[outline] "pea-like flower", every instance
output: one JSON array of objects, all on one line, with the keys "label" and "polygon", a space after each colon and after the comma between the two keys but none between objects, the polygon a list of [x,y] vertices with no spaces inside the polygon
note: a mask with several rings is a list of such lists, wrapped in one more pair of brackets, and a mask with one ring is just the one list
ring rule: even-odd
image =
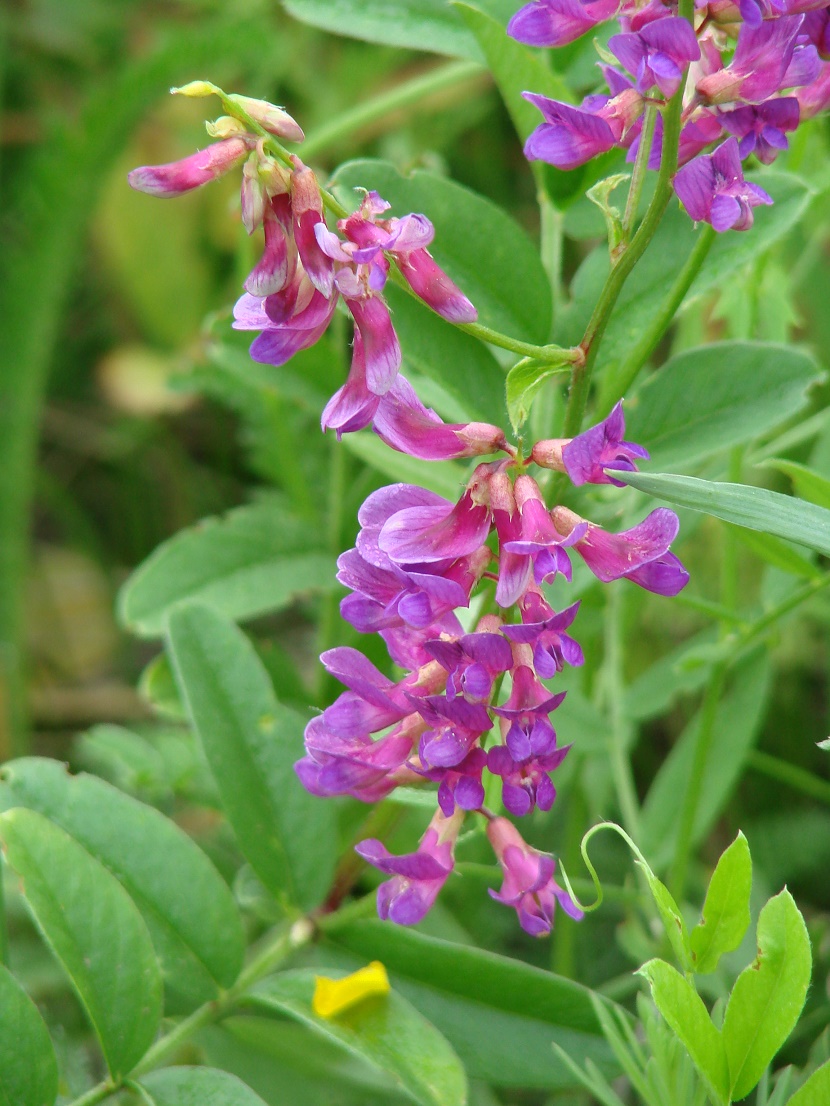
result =
[{"label": "pea-like flower", "polygon": [[690,217],[697,222],[709,222],[718,233],[728,230],[748,230],[753,224],[754,218],[752,209],[756,206],[772,204],[773,200],[761,187],[744,179],[737,139],[732,136],[710,155],[700,155],[678,171],[673,180],[674,189]]}]

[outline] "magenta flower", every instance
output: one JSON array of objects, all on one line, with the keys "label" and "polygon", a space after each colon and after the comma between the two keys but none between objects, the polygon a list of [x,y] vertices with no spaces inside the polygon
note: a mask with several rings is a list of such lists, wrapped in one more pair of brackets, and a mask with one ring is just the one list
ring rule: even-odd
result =
[{"label": "magenta flower", "polygon": [[[532,564],[533,579],[537,585],[550,580],[559,572],[570,582],[572,572],[569,558],[566,549],[578,541],[586,528],[577,528],[565,537],[557,531],[537,484],[531,477],[523,474],[516,479],[515,492],[518,513],[512,529],[515,536],[504,542],[503,550],[525,569],[523,574],[518,567],[514,567],[510,586],[503,587],[501,599],[496,599],[505,607],[519,600],[527,585]],[[500,583],[502,569],[500,564]]]},{"label": "magenta flower", "polygon": [[563,669],[565,664],[579,666],[584,663],[583,652],[578,643],[565,632],[574,621],[580,605],[578,601],[559,613],[554,612],[539,591],[526,592],[520,604],[522,619],[522,625],[505,625],[502,631],[509,640],[521,644],[532,644],[534,668],[538,676],[544,679],[550,679]]},{"label": "magenta flower", "polygon": [[643,98],[635,89],[627,88],[614,98],[589,97],[580,109],[534,93],[524,92],[522,96],[541,110],[545,121],[534,130],[525,144],[524,153],[529,160],[542,160],[562,170],[570,170],[624,142],[625,137],[642,111]]},{"label": "magenta flower", "polygon": [[[762,22],[757,27],[745,23],[741,28],[734,56],[729,66],[710,73],[697,81],[697,92],[702,99],[713,104],[737,101],[744,103],[761,103],[782,89],[809,84],[818,74],[820,64],[815,46],[798,42],[804,15],[794,15]],[[710,50],[707,55],[711,62],[716,61],[715,54]]]},{"label": "magenta flower", "polygon": [[[657,508],[636,526],[620,534],[611,534],[590,522],[583,536],[575,544],[575,548],[596,577],[604,582],[625,578],[652,592],[666,596],[676,595],[688,583],[688,573],[675,555],[668,550],[679,529],[679,520],[674,512],[666,508]],[[584,521],[565,507],[555,507],[552,513],[555,524],[561,533],[570,533]]]},{"label": "magenta flower", "polygon": [[773,200],[760,186],[744,180],[737,140],[732,136],[710,155],[701,155],[679,170],[673,178],[673,187],[690,217],[696,222],[709,222],[719,233],[730,229],[748,230],[755,220],[751,209],[760,204],[772,204]]},{"label": "magenta flower", "polygon": [[[455,641],[439,639],[425,643],[425,649],[449,673],[446,688],[448,701],[452,701],[459,695],[472,703],[489,703],[495,678],[513,667],[513,657],[509,644],[497,630],[467,634]],[[490,616],[493,623],[500,622]]]},{"label": "magenta flower", "polygon": [[378,887],[377,905],[379,917],[404,925],[412,925],[422,920],[431,908],[437,896],[454,867],[454,848],[464,816],[464,811],[459,809],[448,819],[439,809],[434,816],[415,853],[398,857],[390,854],[380,841],[371,839],[362,842],[354,849],[362,858],[382,872],[394,877]]},{"label": "magenta flower", "polygon": [[613,18],[619,6],[619,0],[537,0],[533,0],[518,11],[510,20],[507,26],[507,33],[519,42],[536,47],[554,47],[567,45],[598,24]]},{"label": "magenta flower", "polygon": [[128,175],[128,182],[133,189],[161,198],[171,198],[193,190],[225,174],[238,165],[247,155],[253,143],[244,137],[230,137],[210,145],[205,149],[175,162],[154,166],[142,166],[131,171]]},{"label": "magenta flower", "polygon": [[656,85],[665,97],[670,98],[677,91],[687,66],[700,58],[700,51],[694,30],[688,21],[680,17],[670,16],[647,24],[640,31],[612,36],[608,44],[609,48],[627,70],[635,76],[637,91],[644,93]]},{"label": "magenta flower", "polygon": [[759,105],[750,105],[720,113],[720,119],[725,130],[739,139],[739,154],[742,160],[753,153],[763,164],[771,164],[781,151],[788,148],[787,132],[796,130],[799,123],[799,101],[794,97],[773,98]]},{"label": "magenta flower", "polygon": [[564,468],[573,484],[579,486],[587,483],[610,484],[620,487],[625,486],[622,482],[613,478],[606,470],[636,471],[635,460],[648,459],[650,455],[643,447],[623,440],[625,424],[621,399],[605,420],[572,439],[562,446],[562,457]]},{"label": "magenta flower", "polygon": [[332,732],[321,715],[309,722],[305,732],[306,755],[293,765],[302,784],[310,793],[322,797],[347,795],[365,802],[375,802],[386,796],[402,781],[399,773],[408,757],[420,730],[420,718],[413,728],[412,717],[389,734],[374,742],[367,733],[346,739]]},{"label": "magenta flower", "polygon": [[491,897],[516,909],[521,927],[532,936],[544,936],[552,930],[556,901],[574,920],[581,920],[584,915],[565,890],[558,886],[554,878],[555,862],[552,857],[541,853],[526,844],[518,830],[505,818],[495,818],[488,824],[487,833],[503,871],[504,881],[499,892],[489,891]]}]

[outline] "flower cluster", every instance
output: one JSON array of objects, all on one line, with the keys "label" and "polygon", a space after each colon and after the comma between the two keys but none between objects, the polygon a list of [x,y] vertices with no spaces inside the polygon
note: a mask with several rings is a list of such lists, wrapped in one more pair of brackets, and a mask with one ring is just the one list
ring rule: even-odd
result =
[{"label": "flower cluster", "polygon": [[[614,147],[628,150],[628,160],[635,159],[643,127],[644,111],[649,100],[661,110],[676,93],[682,97],[677,171],[673,178],[673,188],[692,220],[708,222],[718,231],[750,229],[755,206],[773,203],[764,189],[744,179],[741,161],[751,155],[768,165],[788,146],[787,134],[830,104],[830,55],[829,8],[824,0],[695,0],[694,25],[677,14],[677,3],[670,0],[533,0],[514,14],[507,31],[520,42],[535,46],[562,46],[606,20],[618,18],[622,32],[611,37],[607,48],[620,67],[601,65],[609,94],[590,95],[577,108],[530,92],[523,94],[541,111],[544,121],[527,139],[525,155],[569,170]],[[663,115],[658,115],[647,167],[659,170],[663,154]],[[711,154],[702,151],[723,139]]]},{"label": "flower cluster", "polygon": [[[341,298],[354,320],[353,358],[348,378],[324,409],[322,424],[341,433],[370,426],[392,448],[426,461],[484,456],[455,503],[415,485],[397,484],[374,491],[360,508],[357,544],[340,557],[338,579],[350,592],[341,603],[342,616],[361,633],[378,633],[404,677],[393,681],[354,648],[333,648],[320,659],[346,690],[308,725],[297,774],[307,790],[322,797],[349,796],[372,804],[401,786],[436,787],[437,810],[416,852],[395,857],[376,839],[358,845],[359,855],[389,877],[378,890],[378,913],[402,924],[416,923],[429,909],[452,870],[458,833],[468,812],[480,813],[505,879],[495,899],[514,907],[525,930],[537,936],[550,931],[556,901],[575,918],[581,912],[554,880],[554,860],[527,845],[513,824],[484,805],[488,784],[510,816],[550,810],[556,795],[552,775],[568,753],[550,719],[565,697],[542,682],[583,661],[582,649],[569,632],[580,603],[556,611],[543,588],[558,576],[571,580],[571,555],[577,554],[600,581],[627,580],[667,597],[683,589],[689,576],[669,547],[679,531],[675,513],[661,507],[627,532],[612,534],[560,504],[549,510],[530,466],[559,472],[577,486],[589,483],[623,486],[613,473],[634,469],[647,451],[626,440],[621,402],[604,421],[574,438],[537,441],[525,460],[498,426],[480,423],[448,424],[424,406],[399,370],[402,355],[382,291],[393,261],[415,294],[452,323],[472,322],[476,310],[427,252],[434,232],[426,216],[387,217],[388,205],[374,192],[366,192],[358,210],[329,227],[324,216],[327,199],[311,170],[274,140],[303,138],[291,116],[269,104],[219,93],[235,113],[208,127],[219,140],[206,150],[172,164],[133,170],[129,182],[136,188],[165,198],[187,192],[242,164],[241,211],[248,232],[263,228],[264,249],[235,308],[235,327],[260,331],[251,348],[253,358],[279,365],[320,339]],[[491,606],[470,631],[457,614],[470,606],[477,589]],[[653,53],[644,67],[672,89],[680,78]],[[642,95],[628,87],[629,101]]]},{"label": "flower cluster", "polygon": [[[571,580],[571,554],[576,553],[601,582],[627,579],[657,594],[672,596],[686,585],[688,574],[669,548],[679,529],[675,513],[660,507],[629,531],[613,535],[561,505],[548,509],[536,480],[526,471],[530,462],[566,474],[573,483],[619,484],[613,471],[630,470],[646,451],[623,440],[624,422],[620,403],[605,421],[573,439],[536,442],[527,464],[515,459],[506,441],[500,446],[506,457],[479,463],[457,503],[413,485],[396,484],[371,493],[359,512],[360,529],[355,547],[340,556],[338,578],[351,592],[341,603],[342,616],[361,632],[381,635],[394,662],[408,674],[395,683],[353,648],[337,648],[323,654],[322,662],[347,690],[306,728],[306,755],[296,767],[306,789],[323,797],[345,795],[373,803],[399,787],[436,783],[438,809],[415,854],[393,858],[378,841],[362,842],[357,852],[391,878],[379,888],[380,915],[408,925],[423,918],[453,868],[453,846],[466,811],[479,811],[491,821],[487,831],[506,876],[497,898],[516,907],[523,928],[536,935],[549,931],[556,899],[576,916],[577,908],[553,881],[553,861],[529,848],[512,825],[484,808],[487,776],[497,778],[504,810],[516,817],[550,809],[557,793],[551,776],[567,754],[550,719],[566,693],[552,693],[542,682],[583,661],[582,649],[569,633],[580,603],[555,611],[542,587],[559,575]],[[469,607],[476,588],[493,587],[497,613],[483,614],[472,632],[465,632],[457,611]],[[439,422],[423,433],[442,442],[448,428]],[[508,621],[514,608],[519,621]]]}]

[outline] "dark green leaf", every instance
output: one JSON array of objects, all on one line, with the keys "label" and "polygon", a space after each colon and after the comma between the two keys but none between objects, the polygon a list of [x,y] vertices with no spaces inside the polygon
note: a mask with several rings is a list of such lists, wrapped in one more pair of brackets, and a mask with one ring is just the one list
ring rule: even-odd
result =
[{"label": "dark green leaf", "polygon": [[142,1077],[140,1083],[156,1106],[265,1106],[263,1100],[237,1077],[226,1072],[206,1067],[171,1067],[162,1069]]},{"label": "dark green leaf", "polygon": [[307,910],[319,904],[328,890],[335,858],[334,812],[331,804],[311,796],[302,788],[292,766],[302,752],[303,719],[277,701],[266,672],[248,639],[238,628],[207,607],[195,604],[178,608],[170,615],[168,644],[175,675],[220,794],[222,803],[242,850],[261,881],[273,893]]},{"label": "dark green leaf", "polygon": [[757,927],[757,956],[755,961],[740,974],[733,988],[724,1016],[723,1037],[729,1065],[731,1098],[743,1099],[756,1084],[797,1023],[806,998],[811,972],[811,949],[805,923],[790,893],[785,889],[766,903],[760,914]]},{"label": "dark green leaf", "polygon": [[[460,1061],[442,1035],[400,995],[393,990],[389,994],[365,999],[334,1017],[324,1018],[313,1012],[311,1003],[315,985],[314,971],[304,970],[283,973],[263,983],[252,994],[249,1000],[255,1007],[280,1011],[308,1025],[393,1078],[396,1084],[423,1106],[464,1106],[467,1100],[466,1076]],[[334,971],[335,977],[346,973]]]},{"label": "dark green leaf", "polygon": [[593,1060],[606,1074],[615,1075],[618,1069],[594,1011],[591,992],[578,984],[518,961],[378,922],[356,922],[337,930],[332,939],[360,956],[380,958],[392,975],[393,985],[441,1030],[463,1061],[469,1075],[500,1086],[557,1088],[574,1085],[573,1076],[551,1052],[551,1041],[556,1041],[577,1061]]},{"label": "dark green leaf", "polygon": [[284,608],[306,593],[334,588],[335,559],[321,550],[321,530],[293,517],[271,502],[266,501],[229,512],[224,517],[207,519],[162,544],[131,576],[119,595],[120,615],[125,625],[143,637],[161,636],[169,611],[178,603],[193,599],[207,603],[231,619],[244,619]]},{"label": "dark green leaf", "polygon": [[[465,27],[459,15],[443,0],[283,0],[285,8],[297,19],[328,31],[376,43],[481,60],[482,55],[474,37]],[[485,8],[504,25],[516,9],[512,0],[480,0],[478,7]]]},{"label": "dark green leaf", "polygon": [[618,472],[617,476],[627,484],[665,501],[722,519],[735,524],[780,537],[830,555],[830,511],[790,496],[747,485],[708,481],[697,478],[670,474],[654,474]]},{"label": "dark green leaf", "polygon": [[42,813],[68,833],[119,880],[141,912],[154,943],[168,987],[191,1007],[218,995],[219,988],[233,984],[243,963],[244,943],[241,922],[231,891],[201,849],[174,823],[158,811],[126,795],[101,780],[85,774],[71,777],[60,763],[49,759],[27,758],[7,763],[0,773],[0,810],[20,806]]},{"label": "dark green leaf", "polygon": [[721,955],[738,948],[750,924],[750,896],[752,880],[752,863],[746,838],[740,831],[735,840],[720,857],[710,881],[702,912],[701,921],[693,930],[690,939],[696,973],[704,974],[714,971]]},{"label": "dark green leaf", "polygon": [[786,887],[781,893],[770,899],[758,917],[758,953],[755,961],[738,976],[724,1014],[724,1042],[729,1063],[729,1078],[733,1098],[744,1098],[751,1091],[795,1026],[807,995],[812,964],[807,926]]},{"label": "dark green leaf", "polygon": [[649,449],[654,465],[687,465],[705,456],[754,439],[804,408],[807,387],[821,376],[821,370],[810,355],[792,347],[754,342],[724,342],[688,350],[672,358],[626,404],[627,436]]},{"label": "dark green leaf", "polygon": [[35,1005],[6,968],[0,964],[0,1106],[52,1106],[57,1096],[58,1088],[58,1072],[54,1051],[48,1031]]},{"label": "dark green leaf", "polygon": [[667,1023],[688,1051],[710,1094],[719,1102],[726,1104],[729,1100],[729,1080],[726,1053],[721,1035],[711,1020],[704,1004],[692,985],[673,967],[661,960],[651,960],[638,971],[649,981],[654,1001]]},{"label": "dark green leaf", "polygon": [[117,879],[64,831],[37,812],[17,808],[0,815],[0,832],[7,861],[19,878],[23,894],[44,937],[66,971],[92,1023],[112,1076],[128,1074],[153,1041],[161,1016],[162,981],[151,938],[137,908]]},{"label": "dark green leaf", "polygon": [[[727,801],[739,777],[764,713],[770,678],[770,666],[767,654],[755,654],[737,668],[733,685],[719,704],[715,715],[712,749],[704,774],[691,843],[696,844],[703,839]],[[678,830],[678,813],[689,781],[700,715],[689,725],[662,765],[650,788],[643,807],[641,848],[658,871],[669,859],[674,848]]]},{"label": "dark green leaf", "polygon": [[[374,160],[357,160],[338,167],[331,184],[342,204],[352,209],[358,202],[354,188],[374,189],[393,206],[391,214],[401,216],[410,212],[424,213],[435,225],[435,239],[429,251],[477,308],[481,324],[525,341],[547,342],[551,317],[551,296],[547,277],[538,253],[524,231],[498,206],[451,180],[419,170],[404,178],[391,163]],[[475,379],[469,380],[470,389],[477,387]]]}]

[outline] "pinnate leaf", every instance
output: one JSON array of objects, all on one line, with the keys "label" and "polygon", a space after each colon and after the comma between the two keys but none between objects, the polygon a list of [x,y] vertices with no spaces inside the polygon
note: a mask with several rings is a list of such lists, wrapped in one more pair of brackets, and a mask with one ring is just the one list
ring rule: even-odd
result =
[{"label": "pinnate leaf", "polygon": [[695,972],[704,974],[714,971],[722,954],[738,948],[750,924],[750,897],[752,878],[752,867],[749,847],[743,834],[739,832],[735,840],[724,852],[719,859],[709,884],[700,922],[693,930],[690,938]]},{"label": "pinnate leaf", "polygon": [[797,1022],[805,1001],[811,973],[811,949],[805,923],[787,888],[766,903],[760,914],[757,926],[757,958],[739,976],[732,990],[724,1017],[723,1036],[729,1067],[731,1098],[739,1100],[750,1092],[791,1032]]},{"label": "pinnate leaf", "polygon": [[0,836],[7,861],[20,880],[21,890],[39,928],[67,974],[92,1023],[111,1073],[115,1078],[128,1073],[147,1051],[156,1033],[161,1013],[162,981],[151,938],[136,906],[116,878],[63,830],[37,812],[18,808],[0,815]]}]

